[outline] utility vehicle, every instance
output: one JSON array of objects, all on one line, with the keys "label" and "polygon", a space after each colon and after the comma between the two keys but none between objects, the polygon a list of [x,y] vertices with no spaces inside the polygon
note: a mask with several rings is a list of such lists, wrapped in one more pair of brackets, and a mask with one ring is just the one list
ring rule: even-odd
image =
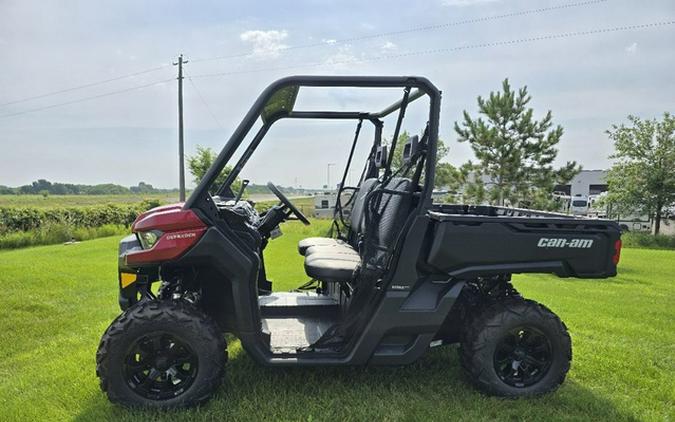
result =
[{"label": "utility vehicle", "polygon": [[[572,357],[570,336],[561,320],[544,306],[520,296],[509,281],[514,273],[551,273],[563,277],[602,278],[615,276],[621,247],[619,227],[615,222],[505,207],[439,204],[432,201],[435,174],[441,92],[424,77],[293,76],[278,80],[263,91],[186,202],[153,209],[139,216],[119,247],[119,303],[123,311],[104,333],[96,357],[100,385],[111,401],[131,406],[170,408],[196,405],[208,399],[221,383],[227,358],[224,332],[233,334],[253,360],[267,366],[405,365],[420,359],[431,347],[459,343],[460,362],[469,380],[488,394],[511,397],[539,395],[556,389],[564,380]],[[267,184],[280,202],[262,214],[241,197],[247,183],[236,184],[239,176],[273,125],[284,119],[328,119],[355,122],[356,129],[337,197],[352,196],[337,203],[331,236],[302,239],[298,246],[309,282],[294,292],[275,292],[266,276],[265,250],[286,220],[296,219],[309,226],[310,222],[274,183]],[[395,92],[397,101],[378,112],[309,110],[297,109],[295,100],[306,90],[375,88]],[[367,124],[373,134],[358,183],[346,184],[361,130]],[[397,147],[407,109],[421,98],[423,112],[418,134]],[[227,165],[227,178],[215,183]]]}]

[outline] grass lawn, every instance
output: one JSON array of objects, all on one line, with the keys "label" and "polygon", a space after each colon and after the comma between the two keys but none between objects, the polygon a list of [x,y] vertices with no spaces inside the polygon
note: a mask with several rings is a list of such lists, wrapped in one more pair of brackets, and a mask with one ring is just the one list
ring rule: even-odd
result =
[{"label": "grass lawn", "polygon": [[[524,295],[544,303],[561,316],[570,329],[574,346],[574,361],[568,380],[558,392],[535,400],[503,400],[480,395],[462,380],[454,347],[433,349],[420,361],[408,367],[273,369],[260,367],[253,363],[234,339],[230,339],[230,360],[225,381],[215,398],[201,409],[165,413],[131,411],[110,404],[100,390],[94,372],[94,356],[101,333],[117,314],[116,267],[116,236],[68,246],[46,246],[0,253],[0,282],[3,288],[0,303],[0,420],[132,420],[147,419],[194,420],[512,420],[675,420],[675,251],[624,249],[618,277],[608,280],[568,280],[545,276],[518,276],[515,283]],[[272,241],[267,259],[270,274],[278,290],[288,290],[305,281],[301,259],[294,250],[296,241],[312,232],[294,222],[285,225],[286,236]]]},{"label": "grass lawn", "polygon": [[[48,195],[46,198],[41,195],[0,195],[0,207],[36,207],[43,208],[58,207],[83,206],[107,204],[118,204],[123,205],[139,203],[145,200],[158,200],[162,203],[173,203],[178,202],[178,192],[171,193],[145,194],[94,195]],[[295,205],[308,215],[312,215],[314,207],[314,197],[303,197],[295,198],[291,196]],[[278,203],[278,199],[272,194],[253,194],[248,197],[256,202],[263,202],[272,205]]]}]

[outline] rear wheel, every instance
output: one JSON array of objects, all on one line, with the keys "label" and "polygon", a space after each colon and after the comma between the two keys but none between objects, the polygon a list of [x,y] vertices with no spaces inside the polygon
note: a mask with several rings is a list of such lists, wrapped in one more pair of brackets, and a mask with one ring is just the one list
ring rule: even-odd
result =
[{"label": "rear wheel", "polygon": [[111,401],[129,406],[168,408],[194,406],[208,400],[222,380],[227,355],[225,341],[215,322],[189,303],[176,301],[146,301],[133,306],[114,320],[102,337],[97,354],[97,374],[100,379],[101,387]]},{"label": "rear wheel", "polygon": [[483,391],[494,395],[510,397],[532,396],[547,393],[555,390],[562,384],[570,367],[572,355],[570,338],[565,326],[557,316],[545,307],[533,301],[520,298],[508,298],[490,304],[475,316],[465,332],[464,338],[460,346],[460,357],[463,368],[469,379]]}]

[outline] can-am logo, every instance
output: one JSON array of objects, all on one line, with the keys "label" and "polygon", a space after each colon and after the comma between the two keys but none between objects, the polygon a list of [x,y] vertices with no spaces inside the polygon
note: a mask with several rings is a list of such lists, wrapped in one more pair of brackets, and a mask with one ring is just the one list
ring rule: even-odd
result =
[{"label": "can-am logo", "polygon": [[593,244],[593,239],[576,239],[554,238],[547,238],[543,237],[538,240],[537,246],[543,248],[591,248]]},{"label": "can-am logo", "polygon": [[196,237],[196,233],[192,232],[188,232],[186,233],[181,233],[171,234],[167,235],[166,239],[169,240],[181,239],[192,238]]}]

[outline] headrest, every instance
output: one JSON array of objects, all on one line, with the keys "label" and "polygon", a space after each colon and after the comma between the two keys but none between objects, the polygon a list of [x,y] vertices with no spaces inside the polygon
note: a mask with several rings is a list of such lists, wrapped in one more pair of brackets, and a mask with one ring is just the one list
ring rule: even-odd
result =
[{"label": "headrest", "polygon": [[374,160],[375,166],[378,168],[385,168],[388,157],[387,149],[387,145],[381,145],[376,148]]},{"label": "headrest", "polygon": [[402,159],[404,164],[409,164],[411,160],[417,153],[420,147],[419,142],[419,138],[416,134],[415,136],[411,136],[408,140],[404,145],[403,150],[403,154]]}]

